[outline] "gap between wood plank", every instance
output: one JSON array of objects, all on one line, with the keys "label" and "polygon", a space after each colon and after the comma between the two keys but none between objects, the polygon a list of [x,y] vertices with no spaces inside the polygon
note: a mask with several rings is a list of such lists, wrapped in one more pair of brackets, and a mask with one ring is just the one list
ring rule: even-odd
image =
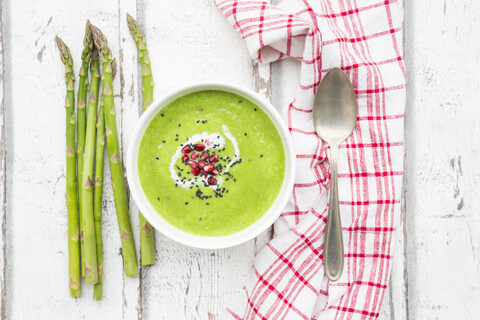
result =
[{"label": "gap between wood plank", "polygon": [[[406,209],[406,198],[407,183],[408,183],[406,174],[407,170],[407,159],[406,155],[407,151],[406,134],[406,122],[404,119],[404,154],[403,171],[404,173],[402,186],[401,209],[402,230],[403,236],[403,288],[404,286],[403,294],[403,298],[405,302],[405,316],[406,320],[410,319],[409,318],[409,311],[408,288],[408,265],[407,246],[408,240],[406,226],[407,226]],[[406,20],[406,0],[402,0],[402,6],[403,15],[402,30],[403,40],[402,38],[403,46],[403,52],[405,68],[407,69],[405,58],[406,36],[405,26]],[[392,307],[392,313],[394,310],[392,305]],[[405,99],[405,103],[408,101]],[[394,318],[390,319],[394,320]]]},{"label": "gap between wood plank", "polygon": [[7,166],[6,157],[6,131],[5,127],[6,123],[5,118],[6,114],[5,99],[5,92],[6,84],[5,86],[4,44],[3,11],[3,1],[0,0],[0,69],[2,85],[1,86],[0,116],[1,120],[0,127],[1,132],[0,151],[0,175],[1,179],[0,184],[1,192],[3,196],[1,206],[1,222],[2,246],[1,251],[3,264],[2,269],[1,298],[0,319],[6,319],[7,282],[7,232],[6,225],[7,221],[6,210],[7,197],[6,182],[6,170]]}]

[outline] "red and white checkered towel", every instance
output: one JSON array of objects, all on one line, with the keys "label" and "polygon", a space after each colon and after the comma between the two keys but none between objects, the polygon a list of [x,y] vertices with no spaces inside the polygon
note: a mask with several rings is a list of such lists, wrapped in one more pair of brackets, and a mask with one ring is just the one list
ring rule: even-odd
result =
[{"label": "red and white checkered towel", "polygon": [[[268,63],[288,56],[302,61],[300,85],[287,111],[287,119],[296,150],[297,175],[292,196],[280,219],[275,224],[275,237],[254,259],[254,276],[244,287],[245,295],[239,306],[228,310],[235,319],[367,319],[378,317],[391,267],[394,232],[399,218],[403,163],[405,87],[405,72],[402,53],[401,20],[395,0],[286,0],[276,7],[263,1],[243,0],[216,0],[216,4],[246,42],[251,57],[258,62]],[[328,146],[317,137],[312,122],[312,107],[315,92],[324,74],[333,67],[341,67],[352,81],[358,101],[358,122],[353,133],[339,148],[339,192],[345,251],[345,268],[339,281],[330,283],[324,274],[322,258],[328,199],[329,177]]]}]

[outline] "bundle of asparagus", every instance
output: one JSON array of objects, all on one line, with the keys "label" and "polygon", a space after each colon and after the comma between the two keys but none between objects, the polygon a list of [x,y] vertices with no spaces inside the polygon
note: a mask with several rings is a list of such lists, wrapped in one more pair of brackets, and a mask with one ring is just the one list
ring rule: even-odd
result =
[{"label": "bundle of asparagus", "polygon": [[[73,62],[70,50],[60,38],[56,37],[61,59],[65,67],[66,97],[65,101],[66,115],[66,197],[68,228],[69,284],[71,297],[81,296],[81,276],[84,276],[87,284],[94,284],[94,299],[101,300],[103,295],[103,250],[101,220],[105,142],[107,146],[115,204],[122,248],[125,275],[129,277],[138,275],[138,267],[128,208],[128,204],[119,146],[116,121],[116,113],[113,96],[113,80],[116,70],[116,63],[108,46],[107,37],[87,20],[81,66],[79,73],[79,84],[77,106],[77,120],[75,116],[75,98]],[[127,20],[132,35],[136,43],[142,67],[144,110],[153,101],[153,83],[150,64],[144,38],[136,21],[127,13]],[[152,227],[140,213],[141,257],[142,265],[154,264],[155,254]],[[98,113],[97,107],[101,85],[102,91]],[[91,68],[90,81],[87,79]],[[77,138],[76,142],[75,135],[75,127]]]}]

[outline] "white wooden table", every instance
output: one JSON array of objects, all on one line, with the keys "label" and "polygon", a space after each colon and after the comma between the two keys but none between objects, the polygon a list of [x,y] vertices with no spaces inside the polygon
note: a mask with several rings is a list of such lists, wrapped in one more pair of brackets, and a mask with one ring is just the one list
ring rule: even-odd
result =
[{"label": "white wooden table", "polygon": [[[224,308],[241,294],[242,284],[249,275],[254,254],[271,238],[271,229],[255,240],[228,250],[194,250],[175,243],[156,232],[157,261],[154,266],[142,267],[138,278],[124,278],[118,233],[109,174],[106,169],[103,226],[105,263],[104,298],[100,303],[92,300],[92,288],[84,285],[82,298],[70,299],[67,286],[67,257],[64,158],[64,93],[63,70],[53,36],[60,35],[71,48],[78,72],[85,20],[89,19],[103,30],[118,61],[118,75],[114,84],[121,142],[124,152],[139,114],[139,70],[136,51],[125,21],[126,11],[137,17],[146,35],[156,82],[155,93],[158,97],[186,83],[202,80],[228,81],[255,89],[270,98],[279,109],[292,99],[298,79],[299,63],[290,60],[264,65],[253,64],[243,43],[210,0],[144,1],[68,1],[2,0],[1,4],[0,71],[0,232],[0,278],[1,282],[0,315],[4,319],[225,319]],[[408,79],[406,130],[406,172],[403,212],[397,236],[392,276],[380,319],[478,319],[480,311],[480,127],[478,102],[480,97],[480,23],[480,2],[473,0],[406,0],[398,4],[405,15],[405,51]],[[135,205],[130,199],[132,221],[138,246],[138,217]]]}]

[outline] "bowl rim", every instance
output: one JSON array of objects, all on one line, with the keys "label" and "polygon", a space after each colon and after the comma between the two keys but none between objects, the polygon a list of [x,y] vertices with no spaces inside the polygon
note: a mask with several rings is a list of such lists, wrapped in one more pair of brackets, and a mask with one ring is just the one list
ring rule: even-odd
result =
[{"label": "bowl rim", "polygon": [[[127,177],[131,194],[139,210],[150,224],[160,232],[172,240],[191,247],[203,249],[218,249],[236,246],[254,238],[271,226],[280,215],[285,207],[293,189],[295,170],[295,153],[290,133],[278,110],[265,98],[252,90],[238,85],[218,82],[205,81],[184,86],[173,91],[154,101],[141,116],[138,121],[129,142],[126,160]],[[261,217],[249,226],[234,233],[222,236],[202,236],[189,233],[174,226],[167,221],[155,210],[146,197],[141,186],[138,171],[138,154],[141,141],[146,130],[152,119],[166,106],[171,102],[185,95],[195,92],[207,90],[216,90],[230,92],[248,99],[262,109],[274,124],[281,138],[285,154],[285,173],[281,189],[272,205]]]}]

